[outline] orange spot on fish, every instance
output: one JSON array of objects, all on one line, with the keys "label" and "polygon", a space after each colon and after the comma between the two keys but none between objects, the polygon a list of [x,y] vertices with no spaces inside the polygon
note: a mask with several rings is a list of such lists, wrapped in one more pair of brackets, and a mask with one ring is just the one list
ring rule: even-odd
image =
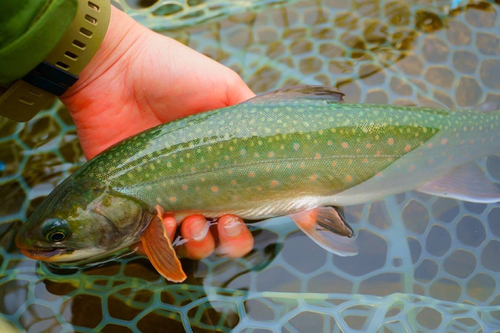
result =
[{"label": "orange spot on fish", "polygon": [[462,139],[460,142],[460,143],[462,146],[465,142],[466,141]]},{"label": "orange spot on fish", "polygon": [[295,180],[296,177],[293,175],[291,175],[290,178],[291,180]]},{"label": "orange spot on fish", "polygon": [[314,159],[317,160],[321,159],[321,154],[320,153],[316,153]]},{"label": "orange spot on fish", "polygon": [[428,147],[431,148],[433,147],[433,143],[428,143]]},{"label": "orange spot on fish", "polygon": [[333,161],[332,163],[332,167],[335,167],[337,165],[337,161]]},{"label": "orange spot on fish", "polygon": [[363,160],[364,163],[367,163],[368,161],[367,157],[366,159],[365,157]]},{"label": "orange spot on fish", "polygon": [[278,186],[279,184],[280,183],[276,180],[272,180],[271,182],[271,186],[274,187]]},{"label": "orange spot on fish", "polygon": [[393,145],[394,143],[394,139],[392,138],[388,138],[387,142],[389,145]]},{"label": "orange spot on fish", "polygon": [[291,164],[289,163],[287,163],[286,167],[289,169],[291,169]]},{"label": "orange spot on fish", "polygon": [[301,168],[305,168],[305,164],[306,163],[302,162],[299,167]]},{"label": "orange spot on fish", "polygon": [[445,138],[441,140],[441,144],[444,145],[446,144],[448,140]]},{"label": "orange spot on fish", "polygon": [[314,174],[309,177],[309,181],[312,182],[316,181],[318,177],[316,176],[318,175]]},{"label": "orange spot on fish", "polygon": [[300,147],[301,146],[297,143],[296,142],[293,146],[294,151],[295,150],[298,150]]},{"label": "orange spot on fish", "polygon": [[327,143],[329,146],[333,145],[333,142],[332,141],[328,141]]},{"label": "orange spot on fish", "polygon": [[171,198],[170,196],[169,200],[172,202],[176,202],[177,200],[177,198],[172,196]]},{"label": "orange spot on fish", "polygon": [[257,187],[257,189],[256,187],[257,191],[262,191],[262,187]]},{"label": "orange spot on fish", "polygon": [[348,175],[345,176],[345,181],[348,182],[352,182],[353,180],[353,176],[348,174]]},{"label": "orange spot on fish", "polygon": [[433,164],[434,161],[431,157],[428,161],[429,164]]},{"label": "orange spot on fish", "polygon": [[408,170],[411,172],[412,171],[416,168],[415,167],[414,165],[411,165]]},{"label": "orange spot on fish", "polygon": [[348,143],[346,142],[342,142],[341,146],[345,149],[349,147]]},{"label": "orange spot on fish", "polygon": [[252,178],[255,177],[255,173],[252,171],[248,173],[248,177]]},{"label": "orange spot on fish", "polygon": [[474,144],[475,142],[474,138],[473,140],[472,138],[470,141],[470,144]]},{"label": "orange spot on fish", "polygon": [[409,152],[411,149],[411,145],[406,145],[404,150],[405,152]]},{"label": "orange spot on fish", "polygon": [[364,146],[368,149],[371,148],[371,144],[369,143],[368,143]]},{"label": "orange spot on fish", "polygon": [[182,185],[182,189],[185,190],[189,189],[188,188],[188,186],[186,185]]},{"label": "orange spot on fish", "polygon": [[273,158],[271,157],[275,157],[273,156],[275,155],[274,152],[269,152],[268,155],[268,157]]},{"label": "orange spot on fish", "polygon": [[212,186],[211,191],[212,189],[212,192],[216,193],[217,191],[218,193],[219,189],[217,186]]},{"label": "orange spot on fish", "polygon": [[234,185],[238,184],[237,183],[237,182],[234,178],[232,181],[231,179],[231,184]]},{"label": "orange spot on fish", "polygon": [[451,156],[450,154],[448,157],[448,160],[452,160],[453,158],[452,154]]}]

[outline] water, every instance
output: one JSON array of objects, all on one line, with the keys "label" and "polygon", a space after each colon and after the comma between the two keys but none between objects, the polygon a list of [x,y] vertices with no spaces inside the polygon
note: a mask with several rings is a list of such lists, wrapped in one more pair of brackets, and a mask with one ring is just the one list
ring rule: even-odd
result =
[{"label": "water", "polygon": [[[283,218],[268,221],[254,230],[256,248],[245,258],[229,260],[213,256],[201,261],[182,260],[188,279],[184,284],[169,284],[156,273],[145,258],[133,255],[101,266],[75,270],[59,270],[23,257],[12,242],[15,232],[44,195],[84,161],[71,120],[62,106],[56,105],[24,125],[0,120],[0,276],[0,311],[4,320],[19,329],[31,332],[90,331],[118,332],[151,331],[322,332],[388,332],[415,331],[492,332],[500,328],[500,204],[473,204],[411,192],[391,197],[379,202],[346,208],[347,219],[356,232],[360,255],[342,259],[324,251]],[[158,29],[236,70],[256,93],[292,84],[323,84],[336,86],[345,93],[347,101],[396,104],[439,105],[451,108],[472,107],[486,101],[500,102],[500,75],[499,3],[492,1],[307,1],[170,1],[122,0],[117,3],[145,25]],[[500,183],[500,156],[492,156],[480,162],[493,182]]]}]

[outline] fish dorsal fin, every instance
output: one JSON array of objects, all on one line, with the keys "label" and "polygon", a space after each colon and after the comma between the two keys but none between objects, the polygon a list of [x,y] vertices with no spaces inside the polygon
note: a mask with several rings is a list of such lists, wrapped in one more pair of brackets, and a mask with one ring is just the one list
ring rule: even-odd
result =
[{"label": "fish dorsal fin", "polygon": [[440,178],[430,182],[416,189],[420,192],[444,197],[448,197],[471,202],[486,203],[500,202],[500,189],[493,184],[487,177],[479,166],[474,162],[470,162],[454,168],[451,172]]},{"label": "fish dorsal fin", "polygon": [[498,104],[498,103],[491,101],[487,101],[473,108],[476,110],[482,112],[489,112],[499,110],[500,108]]},{"label": "fish dorsal fin", "polygon": [[158,215],[155,215],[148,227],[144,230],[141,240],[145,252],[152,264],[159,273],[168,280],[174,282],[183,282],[186,278],[180,262],[174,250],[163,224],[163,218],[161,213],[161,209],[158,209]]},{"label": "fish dorsal fin", "polygon": [[326,103],[344,103],[342,97],[346,95],[332,87],[326,86],[304,85],[299,86],[292,86],[279,89],[256,96],[246,101],[245,103],[252,104],[266,104],[274,102],[293,101],[299,100],[302,102],[307,101],[316,102],[320,101]]},{"label": "fish dorsal fin", "polygon": [[354,232],[339,212],[334,207],[319,207],[309,211],[306,211],[291,215],[292,220],[298,225],[301,230],[320,246],[326,250],[340,256],[352,256],[358,254],[358,247],[353,237]]}]

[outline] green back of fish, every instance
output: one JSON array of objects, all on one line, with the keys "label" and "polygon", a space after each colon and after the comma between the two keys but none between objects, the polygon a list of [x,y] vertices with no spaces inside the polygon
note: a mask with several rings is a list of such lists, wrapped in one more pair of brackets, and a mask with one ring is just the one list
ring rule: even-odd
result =
[{"label": "green back of fish", "polygon": [[178,211],[251,212],[252,207],[260,207],[259,215],[266,215],[262,210],[263,201],[270,206],[282,205],[282,211],[290,211],[291,199],[299,200],[311,196],[323,196],[335,194],[370,179],[403,156],[424,145],[440,131],[449,131],[448,145],[458,144],[460,136],[453,134],[464,130],[474,132],[498,129],[500,112],[455,111],[399,106],[360,104],[349,104],[300,98],[295,99],[255,101],[196,115],[159,126],[121,142],[89,162],[80,173],[78,177],[92,177],[108,183],[115,190],[138,199],[152,207],[159,203],[165,210]]}]

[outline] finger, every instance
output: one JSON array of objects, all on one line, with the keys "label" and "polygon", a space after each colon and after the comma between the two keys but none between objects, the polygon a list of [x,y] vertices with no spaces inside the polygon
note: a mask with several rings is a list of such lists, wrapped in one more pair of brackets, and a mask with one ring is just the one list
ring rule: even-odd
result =
[{"label": "finger", "polygon": [[193,215],[184,219],[181,225],[181,235],[188,241],[184,244],[185,248],[185,256],[192,259],[200,259],[209,256],[214,251],[215,243],[213,236],[209,231],[209,225],[205,217],[201,215]]},{"label": "finger", "polygon": [[167,216],[163,218],[163,222],[164,228],[171,242],[173,242],[177,226],[177,222],[174,217],[170,216]]},{"label": "finger", "polygon": [[252,235],[241,218],[233,215],[223,215],[218,221],[218,225],[217,225],[220,243],[219,247],[217,249],[217,253],[220,255],[232,258],[236,258],[244,256],[252,250],[254,242],[253,236]]}]

